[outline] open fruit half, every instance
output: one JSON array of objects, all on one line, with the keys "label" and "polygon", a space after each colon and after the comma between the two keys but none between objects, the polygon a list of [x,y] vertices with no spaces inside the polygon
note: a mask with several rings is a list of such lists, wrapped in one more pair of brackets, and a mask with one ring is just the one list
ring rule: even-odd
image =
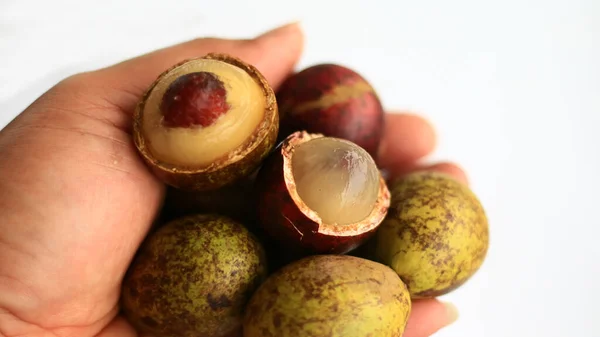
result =
[{"label": "open fruit half", "polygon": [[134,140],[138,150],[157,176],[166,183],[177,188],[192,190],[212,190],[229,184],[253,172],[274,146],[279,128],[279,118],[274,94],[266,80],[256,68],[232,56],[221,54],[209,54],[203,57],[183,61],[162,73],[147,91],[137,107],[134,116]]},{"label": "open fruit half", "polygon": [[343,254],[355,248],[372,235],[386,215],[390,202],[390,193],[371,156],[363,149],[350,141],[301,131],[290,134],[266,160],[257,177],[259,222],[265,231],[286,249],[308,253],[326,253]]}]

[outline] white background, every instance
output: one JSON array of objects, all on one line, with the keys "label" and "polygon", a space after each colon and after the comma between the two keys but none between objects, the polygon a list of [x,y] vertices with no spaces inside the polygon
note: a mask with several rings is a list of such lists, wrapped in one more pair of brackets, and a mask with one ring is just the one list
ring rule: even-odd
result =
[{"label": "white background", "polygon": [[374,84],[389,109],[408,109],[430,118],[439,131],[439,147],[431,160],[452,159],[464,166],[491,219],[491,247],[484,267],[467,285],[443,299],[454,301],[462,313],[459,321],[435,336],[578,336],[600,337],[600,205],[600,31],[600,0],[494,1],[330,1],[154,1],[48,1],[0,0],[0,128],[47,88],[67,75],[115,63],[137,54],[199,36],[248,37],[288,21],[301,20],[306,34],[306,48],[300,67],[324,61],[343,63],[360,71]]}]

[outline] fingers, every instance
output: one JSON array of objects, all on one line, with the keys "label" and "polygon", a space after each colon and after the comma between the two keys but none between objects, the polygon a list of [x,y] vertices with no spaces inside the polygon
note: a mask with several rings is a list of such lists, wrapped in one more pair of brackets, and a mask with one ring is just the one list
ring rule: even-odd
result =
[{"label": "fingers", "polygon": [[139,335],[127,321],[122,317],[117,317],[108,325],[104,329],[101,333],[95,337],[138,337]]},{"label": "fingers", "polygon": [[469,184],[467,176],[465,172],[461,167],[454,163],[447,162],[439,163],[427,166],[416,168],[419,170],[432,171],[436,172],[445,173],[453,177],[457,180],[467,185]]},{"label": "fingers", "polygon": [[385,126],[382,142],[379,152],[379,165],[393,172],[398,171],[413,163],[432,152],[436,145],[436,138],[433,126],[423,118],[416,115],[404,113],[400,114],[391,113],[386,115]]},{"label": "fingers", "polygon": [[418,300],[413,302],[411,314],[404,334],[405,337],[428,337],[457,320],[458,316],[458,311],[452,304],[444,303],[434,299],[428,299],[426,300]]},{"label": "fingers", "polygon": [[436,136],[434,128],[428,121],[421,117],[414,114],[404,113],[391,113],[386,115],[386,121],[384,133],[381,146],[379,150],[378,163],[381,168],[385,169],[389,174],[392,179],[400,177],[411,172],[423,170],[432,171],[449,174],[459,181],[468,184],[467,176],[463,169],[456,164],[447,162],[443,162],[430,165],[423,165],[419,163],[419,160],[428,155],[435,149],[436,143]]},{"label": "fingers", "polygon": [[421,165],[415,162],[413,163],[408,163],[405,165],[398,167],[395,171],[391,172],[387,172],[389,177],[385,179],[391,180],[399,178],[403,176],[412,172],[419,171],[426,171],[443,173],[447,174],[451,176],[458,181],[468,186],[469,182],[466,173],[458,164],[450,162],[442,162],[429,165]]},{"label": "fingers", "polygon": [[108,92],[111,96],[109,100],[123,110],[131,111],[139,98],[157,77],[161,73],[170,67],[186,59],[203,56],[208,53],[226,53],[237,57],[255,66],[266,78],[275,90],[290,72],[291,73],[301,54],[303,45],[303,36],[298,24],[290,24],[268,32],[252,40],[230,40],[210,38],[197,39],[150,53],[95,72],[90,76],[94,79],[110,89]]}]

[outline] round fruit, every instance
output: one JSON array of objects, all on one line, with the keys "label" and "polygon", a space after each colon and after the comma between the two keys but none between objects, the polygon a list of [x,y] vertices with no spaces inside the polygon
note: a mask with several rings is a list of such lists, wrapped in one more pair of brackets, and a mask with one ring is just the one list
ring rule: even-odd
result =
[{"label": "round fruit", "polygon": [[288,78],[282,85],[277,94],[277,99],[281,116],[281,123],[280,140],[296,131],[306,131],[312,133],[321,133],[327,136],[341,138],[354,142],[375,157],[378,149],[383,129],[384,119],[384,110],[374,89],[363,77],[354,71],[343,66],[332,64],[320,64],[308,68]]},{"label": "round fruit", "polygon": [[274,93],[265,79],[256,68],[236,58],[221,54],[209,54],[203,57],[183,61],[161,74],[148,90],[137,107],[134,116],[134,139],[138,150],[157,176],[168,184],[181,189],[198,190],[212,190],[229,184],[253,172],[275,144],[279,128],[279,118]]},{"label": "round fruit", "polygon": [[214,215],[196,215],[180,218],[167,224],[149,237],[140,250],[124,281],[122,293],[122,308],[132,324],[143,332],[163,337],[194,337],[198,336],[213,337],[230,336],[240,330],[244,307],[252,294],[266,277],[266,263],[263,249],[256,239],[240,224],[226,217]]},{"label": "round fruit", "polygon": [[355,257],[343,255],[319,255],[308,257],[289,264],[268,278],[253,295],[247,307],[243,325],[244,337],[311,337],[315,336],[348,337],[381,336],[399,337],[403,334],[411,308],[410,297],[406,287],[392,269],[379,263]]},{"label": "round fruit", "polygon": [[373,159],[367,152],[355,144],[346,140],[301,132],[296,132],[281,143],[265,162],[257,176],[259,223],[270,236],[287,249],[302,251],[309,253],[345,253],[355,248],[372,235],[387,213],[390,196],[385,182],[381,176]]},{"label": "round fruit", "polygon": [[379,228],[373,242],[376,259],[394,269],[406,284],[413,298],[423,298],[444,295],[464,284],[481,267],[487,252],[489,241],[488,221],[481,204],[477,198],[467,186],[444,174],[429,172],[417,172],[409,175],[395,182],[391,187],[392,201],[387,218]]}]

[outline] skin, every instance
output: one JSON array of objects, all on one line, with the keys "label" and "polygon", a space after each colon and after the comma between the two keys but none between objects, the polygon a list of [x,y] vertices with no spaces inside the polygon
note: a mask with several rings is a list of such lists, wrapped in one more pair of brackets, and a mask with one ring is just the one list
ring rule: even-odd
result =
[{"label": "skin", "polygon": [[392,200],[388,216],[376,234],[375,243],[377,260],[393,268],[406,283],[413,298],[437,297],[448,293],[464,284],[480,267],[487,253],[489,238],[488,221],[483,208],[476,196],[462,183],[445,174],[434,172],[418,172],[406,176],[391,185]]},{"label": "skin", "polygon": [[288,265],[268,279],[251,298],[244,321],[244,337],[354,337],[373,336],[400,337],[403,333],[410,310],[410,296],[405,285],[393,270],[381,264],[372,261],[345,255],[320,255],[302,259]]},{"label": "skin", "polygon": [[240,325],[245,306],[251,295],[267,276],[265,253],[261,245],[242,224],[233,221],[226,217],[214,215],[194,215],[178,219],[163,226],[146,241],[124,280],[122,299],[122,306],[130,321],[142,330],[152,332],[160,336],[192,337],[199,336],[222,336],[238,329]]},{"label": "skin", "polygon": [[[137,249],[150,228],[164,197],[165,187],[154,177],[135,150],[131,135],[131,118],[135,105],[146,89],[162,71],[182,60],[212,52],[232,53],[255,65],[275,88],[291,73],[301,54],[303,39],[298,25],[289,25],[252,40],[223,40],[211,38],[199,39],[163,49],[102,69],[75,75],[62,81],[45,93],[0,132],[0,271],[0,336],[121,337],[141,336],[120,316],[118,303],[122,279]],[[428,122],[416,116],[388,114],[381,153],[383,158],[395,158],[379,163],[392,173],[402,172],[405,167],[418,167],[418,160],[434,150],[433,130]],[[414,301],[405,337],[427,337],[456,319],[456,312],[436,300]],[[465,174],[452,164],[445,164],[456,172],[457,177]],[[398,136],[406,141],[399,143]]]},{"label": "skin", "polygon": [[279,103],[282,123],[282,134],[286,135],[298,130],[306,130],[312,133],[322,133],[328,136],[343,138],[351,141],[359,145],[374,157],[379,147],[381,130],[384,122],[384,111],[380,100],[377,96],[373,87],[359,74],[343,66],[328,64],[320,64],[303,70],[285,81],[278,92],[277,98]]}]

